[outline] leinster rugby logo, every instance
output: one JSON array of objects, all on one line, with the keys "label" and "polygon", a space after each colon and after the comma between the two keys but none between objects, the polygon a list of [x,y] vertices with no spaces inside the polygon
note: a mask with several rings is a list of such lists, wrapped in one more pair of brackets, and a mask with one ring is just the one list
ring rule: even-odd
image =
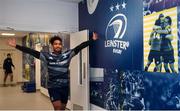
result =
[{"label": "leinster rugby logo", "polygon": [[121,54],[128,49],[130,44],[129,45],[129,41],[127,41],[125,35],[127,28],[127,18],[123,13],[119,13],[120,9],[120,5],[121,6],[123,11],[124,10],[126,9],[126,5],[128,5],[124,2],[121,4],[117,3],[116,5],[112,5],[109,9],[110,9],[110,12],[118,11],[119,12],[115,14],[109,21],[106,28],[105,35],[106,40],[105,41],[105,48],[109,48],[113,50],[111,51],[116,54]]},{"label": "leinster rugby logo", "polygon": [[121,14],[118,14],[114,16],[109,22],[106,29],[106,34],[105,35],[107,40],[110,36],[111,39],[112,33],[115,33],[114,37],[112,38],[117,39],[119,39],[117,38],[122,39],[123,35],[124,36],[127,26],[127,19],[125,15]]},{"label": "leinster rugby logo", "polygon": [[99,0],[87,0],[87,6],[89,14],[93,14],[98,4]]}]

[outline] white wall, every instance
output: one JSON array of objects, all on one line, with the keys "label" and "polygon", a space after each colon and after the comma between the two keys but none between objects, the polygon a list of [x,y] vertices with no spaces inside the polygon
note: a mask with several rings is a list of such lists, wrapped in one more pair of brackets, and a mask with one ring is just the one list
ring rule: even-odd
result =
[{"label": "white wall", "polygon": [[[11,51],[13,51],[14,56],[13,60],[14,66],[15,64],[15,69],[13,73],[14,73],[14,82],[22,82],[22,72],[23,74],[22,69],[22,53],[14,48],[11,47],[7,45],[7,38],[0,38],[0,52],[3,51],[8,51],[6,52]],[[17,38],[17,44],[21,45],[22,44],[22,40],[21,38]],[[2,74],[0,74],[1,81],[0,82],[1,83],[2,83],[2,79],[4,75]],[[9,78],[8,79],[9,81]]]},{"label": "white wall", "polygon": [[78,30],[78,4],[76,3],[66,2],[59,0],[0,0],[0,28],[9,27],[15,28],[16,30],[35,31],[52,32],[69,31],[69,32]]}]

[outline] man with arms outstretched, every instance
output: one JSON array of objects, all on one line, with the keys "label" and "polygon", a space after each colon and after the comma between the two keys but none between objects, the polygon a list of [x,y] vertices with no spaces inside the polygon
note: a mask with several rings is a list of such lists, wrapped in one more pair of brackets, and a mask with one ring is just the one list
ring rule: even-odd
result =
[{"label": "man with arms outstretched", "polygon": [[8,42],[9,45],[21,51],[29,54],[33,56],[38,59],[42,60],[47,66],[48,70],[48,91],[50,98],[51,101],[55,110],[65,110],[68,99],[69,88],[69,84],[70,84],[68,75],[69,73],[69,65],[72,58],[74,56],[84,48],[88,46],[93,42],[98,39],[97,34],[95,33],[93,33],[93,35],[92,39],[88,40],[89,41],[84,42],[77,46],[73,49],[68,50],[64,52],[62,52],[62,48],[63,48],[62,44],[62,40],[59,36],[55,36],[50,39],[50,41],[49,41],[52,46],[53,52],[39,52],[35,50],[25,47],[16,44],[16,43],[15,39],[10,39]]}]

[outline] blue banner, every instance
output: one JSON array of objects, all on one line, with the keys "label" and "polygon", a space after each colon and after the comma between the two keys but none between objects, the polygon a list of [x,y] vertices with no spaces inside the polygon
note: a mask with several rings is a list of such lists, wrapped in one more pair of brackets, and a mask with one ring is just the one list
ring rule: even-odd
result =
[{"label": "blue banner", "polygon": [[[79,4],[79,30],[88,29],[90,30],[90,32],[96,31],[99,35],[99,41],[98,41],[91,46],[90,47],[90,63],[91,67],[109,68],[132,69],[138,69],[142,70],[143,66],[143,25],[142,0],[97,0],[93,2],[90,0],[85,1]],[[135,65],[132,64],[137,64]]]}]

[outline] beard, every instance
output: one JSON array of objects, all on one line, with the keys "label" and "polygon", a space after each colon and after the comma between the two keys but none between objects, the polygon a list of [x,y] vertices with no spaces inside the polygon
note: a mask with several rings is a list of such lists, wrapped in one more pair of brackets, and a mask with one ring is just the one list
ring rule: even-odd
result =
[{"label": "beard", "polygon": [[54,52],[58,52],[58,53],[62,51],[62,48],[56,48],[55,47]]}]

